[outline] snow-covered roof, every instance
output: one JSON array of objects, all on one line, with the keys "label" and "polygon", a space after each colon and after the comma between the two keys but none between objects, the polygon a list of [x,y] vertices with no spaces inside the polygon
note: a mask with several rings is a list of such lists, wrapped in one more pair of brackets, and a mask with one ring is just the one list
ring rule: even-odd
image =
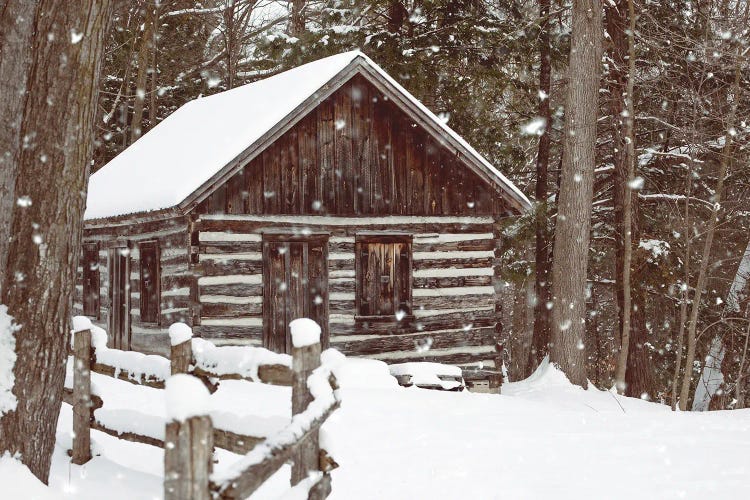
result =
[{"label": "snow-covered roof", "polygon": [[188,102],[148,132],[90,177],[85,216],[87,220],[167,209],[181,205],[188,197],[208,184],[239,156],[250,148],[312,98],[335,91],[338,76],[355,67],[377,77],[395,90],[413,110],[438,129],[443,131],[486,175],[487,179],[496,182],[523,210],[531,205],[523,193],[465,141],[364,54],[359,51],[350,51],[315,61],[262,80],[227,91]]}]

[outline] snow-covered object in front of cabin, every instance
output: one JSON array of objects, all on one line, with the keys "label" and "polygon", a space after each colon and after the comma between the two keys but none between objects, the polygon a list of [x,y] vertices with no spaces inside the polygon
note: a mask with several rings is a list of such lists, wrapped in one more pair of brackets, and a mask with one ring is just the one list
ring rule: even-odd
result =
[{"label": "snow-covered object in front of cabin", "polygon": [[[446,390],[451,390],[463,386],[462,381],[462,371],[458,366],[429,362],[409,362],[389,365],[390,374],[394,376],[400,376],[407,375],[411,376],[411,383],[417,386],[436,386]],[[458,380],[444,380],[439,377],[458,377]]]},{"label": "snow-covered object in front of cabin", "polygon": [[362,358],[348,358],[335,349],[328,349],[322,352],[321,359],[322,365],[329,368],[333,373],[340,388],[372,388],[395,389],[400,387],[396,379],[391,375],[387,364],[378,360]]},{"label": "snow-covered object in front of cabin", "polygon": [[316,344],[320,342],[321,328],[314,320],[307,318],[299,318],[290,322],[290,328],[292,339],[292,343],[294,347],[299,348]]},{"label": "snow-covered object in front of cabin", "polygon": [[264,348],[249,346],[217,346],[209,341],[199,338],[192,338],[192,347],[195,366],[216,375],[237,374],[243,377],[258,381],[258,369],[260,365],[283,365],[291,368],[292,364],[291,355],[276,353]]},{"label": "snow-covered object in front of cabin", "polygon": [[208,415],[211,409],[210,400],[210,394],[204,384],[197,378],[191,375],[185,374],[177,374],[170,377],[165,384],[165,394],[166,414],[168,418],[173,421],[184,421],[192,417]]},{"label": "snow-covered object in front of cabin", "polygon": [[19,459],[13,456],[9,452],[5,452],[0,455],[0,490],[2,493],[2,498],[9,499],[18,499],[53,500],[59,498],[50,488],[45,485],[35,476],[31,472]]},{"label": "snow-covered object in front of cabin", "polygon": [[14,379],[13,371],[15,363],[17,357],[15,349],[16,344],[15,339],[15,332],[20,327],[14,323],[13,317],[8,314],[7,306],[0,304],[0,416],[9,411],[15,410],[17,403],[17,399],[13,393]]},{"label": "snow-covered object in front of cabin", "polygon": [[192,338],[193,334],[191,327],[182,322],[178,322],[171,325],[168,330],[170,341],[171,346],[176,346],[185,342],[186,342]]},{"label": "snow-covered object in front of cabin", "polygon": [[[90,177],[85,216],[87,220],[170,208],[178,205],[246,150],[252,146],[309,98],[325,91],[326,85],[352,64],[357,63],[378,74],[389,83],[428,120],[458,143],[523,206],[530,207],[530,202],[512,183],[463,139],[394,80],[369,58],[359,51],[350,51],[315,61],[250,84],[186,103]],[[140,182],[148,177],[149,183]]]}]

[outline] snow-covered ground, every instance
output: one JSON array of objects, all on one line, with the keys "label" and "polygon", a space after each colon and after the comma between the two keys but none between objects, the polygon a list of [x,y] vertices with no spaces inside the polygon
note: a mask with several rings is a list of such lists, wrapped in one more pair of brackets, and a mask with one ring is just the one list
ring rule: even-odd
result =
[{"label": "snow-covered ground", "polygon": [[[385,365],[365,360],[345,360],[335,371],[341,383],[342,406],[324,426],[322,443],[341,466],[333,472],[333,499],[497,498],[616,499],[746,498],[750,487],[750,410],[674,414],[666,407],[593,389],[585,391],[569,384],[557,370],[545,368],[528,380],[503,386],[503,395],[442,392],[396,386]],[[71,408],[63,404],[49,489],[37,482],[18,463],[6,457],[0,459],[1,498],[149,499],[162,497],[162,451],[158,448],[121,441],[100,432],[92,432],[96,457],[84,466],[71,465],[65,451],[70,447]],[[251,498],[278,498],[288,485],[289,469],[285,467]],[[239,456],[221,451],[217,470],[231,465]],[[254,390],[246,391],[243,398],[248,406],[268,408],[266,403],[253,401]],[[237,394],[249,382],[231,381]],[[240,403],[222,397],[236,412]],[[277,401],[287,401],[289,388]]]}]

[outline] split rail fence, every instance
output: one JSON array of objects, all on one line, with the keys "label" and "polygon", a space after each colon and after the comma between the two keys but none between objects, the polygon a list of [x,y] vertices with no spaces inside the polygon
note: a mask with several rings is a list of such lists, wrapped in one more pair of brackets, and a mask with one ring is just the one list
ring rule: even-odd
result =
[{"label": "split rail fence", "polygon": [[[236,499],[248,497],[286,463],[292,462],[292,487],[304,481],[310,499],[325,499],[331,491],[330,470],[338,466],[319,445],[319,430],[328,417],[340,406],[334,392],[336,385],[335,378],[320,365],[321,343],[293,348],[291,368],[283,364],[259,364],[256,381],[242,373],[213,373],[210,369],[196,366],[191,338],[171,347],[170,359],[162,358],[163,362],[169,363],[172,375],[184,373],[196,376],[213,392],[215,388],[212,379],[241,379],[292,387],[292,418],[288,425],[272,436],[265,437],[242,435],[221,429],[214,429],[209,415],[193,416],[183,421],[167,420],[164,441],[133,432],[120,432],[97,421],[93,413],[104,405],[102,399],[91,392],[91,372],[156,389],[164,389],[166,380],[159,376],[130,373],[125,368],[108,364],[97,358],[90,328],[73,333],[73,388],[65,390],[64,400],[73,406],[73,433],[72,462],[81,465],[91,460],[91,428],[127,440],[165,448],[164,493],[166,500],[207,499],[211,498]],[[212,451],[215,446],[244,456],[220,476],[212,475]],[[310,390],[314,378],[326,385],[327,397],[316,397]]]}]

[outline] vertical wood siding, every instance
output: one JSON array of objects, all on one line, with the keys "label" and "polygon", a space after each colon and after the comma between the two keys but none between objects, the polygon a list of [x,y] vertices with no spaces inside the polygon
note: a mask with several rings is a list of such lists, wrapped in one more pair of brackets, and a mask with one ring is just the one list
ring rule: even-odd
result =
[{"label": "vertical wood siding", "polygon": [[356,76],[304,118],[203,201],[196,210],[200,214],[277,214],[344,215],[486,215],[507,213],[503,196],[481,179],[421,127],[410,121],[406,115],[361,76]]}]

